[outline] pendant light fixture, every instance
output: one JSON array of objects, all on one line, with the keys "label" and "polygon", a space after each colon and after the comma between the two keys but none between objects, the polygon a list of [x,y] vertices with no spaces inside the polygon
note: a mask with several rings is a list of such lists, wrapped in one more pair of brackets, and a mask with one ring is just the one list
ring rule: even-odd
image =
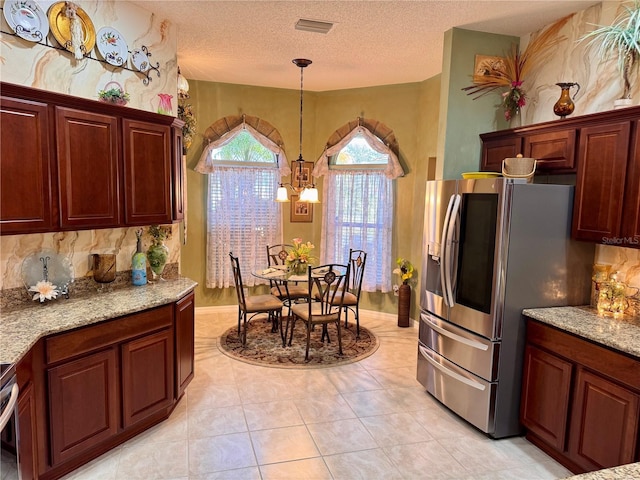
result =
[{"label": "pendant light fixture", "polygon": [[[319,203],[318,195],[318,191],[311,179],[311,171],[305,181],[303,174],[303,169],[305,161],[302,156],[303,122],[303,69],[313,62],[307,59],[294,59],[293,63],[300,68],[300,108],[299,131],[299,156],[292,169],[292,183],[281,183],[277,191],[277,196],[276,201],[281,202],[289,202],[287,186],[296,194],[299,195],[299,201],[309,203]],[[296,179],[295,183],[293,179]]]}]

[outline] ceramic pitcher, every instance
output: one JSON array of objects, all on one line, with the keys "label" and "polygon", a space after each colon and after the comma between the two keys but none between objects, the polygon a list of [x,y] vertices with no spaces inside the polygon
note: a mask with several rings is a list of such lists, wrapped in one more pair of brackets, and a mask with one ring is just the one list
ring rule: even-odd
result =
[{"label": "ceramic pitcher", "polygon": [[580,89],[580,85],[577,83],[567,82],[569,83],[557,83],[556,85],[561,88],[561,94],[559,99],[555,104],[553,108],[554,113],[562,118],[573,113],[575,106],[570,94],[570,90],[572,87],[576,87],[574,98],[578,93]]}]

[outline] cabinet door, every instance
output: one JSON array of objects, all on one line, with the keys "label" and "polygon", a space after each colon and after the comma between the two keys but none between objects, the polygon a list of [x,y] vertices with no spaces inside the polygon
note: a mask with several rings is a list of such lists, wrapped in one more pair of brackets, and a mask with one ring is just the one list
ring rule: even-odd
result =
[{"label": "cabinet door", "polygon": [[108,439],[118,432],[118,381],[116,351],[111,348],[48,369],[51,449],[52,462],[54,466]]},{"label": "cabinet door", "polygon": [[173,350],[173,332],[170,328],[123,344],[121,348],[122,375],[123,419],[124,428],[126,428],[162,409],[168,407],[173,403],[174,387]]},{"label": "cabinet door", "polygon": [[640,121],[636,121],[634,129],[634,139],[627,169],[626,185],[624,203],[622,232],[623,242],[620,246],[640,248]]},{"label": "cabinet door", "polygon": [[48,119],[48,108],[46,104],[32,101],[10,98],[2,96],[0,106],[0,162],[1,166],[0,185],[0,230],[2,234],[33,233],[54,230],[57,223],[57,206],[53,181],[55,174],[50,139],[50,123]]},{"label": "cabinet door", "polygon": [[126,225],[142,225],[172,223],[172,189],[171,182],[172,170],[171,151],[172,138],[170,126],[161,125],[123,119],[124,148],[125,217]]},{"label": "cabinet door", "polygon": [[630,463],[634,461],[640,416],[640,396],[622,386],[605,379],[584,369],[579,369],[577,376],[569,442],[569,454],[571,459],[588,471]]},{"label": "cabinet door", "polygon": [[120,219],[119,179],[120,165],[118,122],[117,117],[60,107],[56,107],[57,145],[57,154],[58,158],[61,218],[60,222],[62,228],[70,229],[112,227],[118,226]]},{"label": "cabinet door", "polygon": [[176,398],[181,397],[186,387],[194,376],[194,294],[191,293],[176,303],[175,310],[175,333],[176,355]]},{"label": "cabinet door", "polygon": [[522,152],[522,138],[514,135],[506,137],[493,139],[483,139],[481,166],[481,170],[488,171],[501,172],[504,158],[511,158],[515,157]]},{"label": "cabinet door", "polygon": [[186,155],[183,155],[183,140],[181,127],[172,126],[173,138],[173,157],[172,161],[173,165],[173,220],[178,221],[183,220],[185,213],[185,200],[186,190],[185,186],[186,172]]},{"label": "cabinet door", "polygon": [[552,171],[556,173],[562,172],[569,173],[576,171],[575,159],[576,135],[576,131],[572,129],[570,130],[547,132],[525,136],[523,156],[530,158],[535,158],[537,161],[536,171],[547,172]]},{"label": "cabinet door", "polygon": [[23,480],[36,478],[37,470],[37,452],[36,433],[37,429],[36,422],[36,411],[33,384],[29,383],[20,390],[17,410],[18,414],[19,438],[20,439],[18,456],[19,460],[19,467],[21,474]]},{"label": "cabinet door", "polygon": [[528,430],[559,451],[565,451],[565,439],[569,407],[569,400],[571,385],[572,364],[553,355],[549,354],[528,344],[525,351],[525,363],[523,373],[523,384],[521,404],[521,422]]},{"label": "cabinet door", "polygon": [[572,237],[579,240],[587,240],[602,243],[610,242],[619,237],[621,223],[630,130],[630,121],[606,125],[582,128],[580,132],[580,140],[578,152],[578,166],[576,190],[573,216]]}]

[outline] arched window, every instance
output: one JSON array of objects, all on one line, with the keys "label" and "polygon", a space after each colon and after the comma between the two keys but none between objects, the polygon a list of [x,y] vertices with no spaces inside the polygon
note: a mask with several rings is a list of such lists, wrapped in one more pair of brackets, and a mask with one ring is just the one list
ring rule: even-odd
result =
[{"label": "arched window", "polygon": [[243,283],[248,286],[255,285],[255,279],[248,273],[258,266],[267,264],[265,245],[282,243],[281,209],[280,204],[274,201],[281,174],[288,174],[287,170],[279,166],[288,163],[282,151],[279,135],[269,124],[254,117],[225,117],[212,125],[205,133],[210,142],[203,153],[195,170],[208,175],[207,224],[207,266],[206,285],[210,288],[225,288],[234,284],[229,259],[229,251],[239,257],[243,274]]},{"label": "arched window", "polygon": [[395,196],[393,179],[404,174],[396,156],[397,146],[392,130],[373,120],[359,119],[356,124],[350,123],[335,132],[330,139],[326,150],[314,169],[314,176],[324,175],[323,190],[323,216],[321,246],[322,262],[347,262],[350,248],[367,251],[367,260],[362,287],[364,291],[378,291],[387,292],[391,290],[392,234],[394,203]]}]

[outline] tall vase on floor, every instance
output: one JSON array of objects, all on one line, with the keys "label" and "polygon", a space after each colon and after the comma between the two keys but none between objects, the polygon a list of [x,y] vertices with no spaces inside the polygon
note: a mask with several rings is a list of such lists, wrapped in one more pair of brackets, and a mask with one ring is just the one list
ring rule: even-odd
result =
[{"label": "tall vase on floor", "polygon": [[398,327],[410,327],[409,315],[410,317],[411,297],[412,293],[411,286],[405,283],[399,286],[398,297]]},{"label": "tall vase on floor", "polygon": [[402,258],[398,258],[396,261],[398,268],[394,269],[393,273],[399,275],[403,283],[398,287],[398,327],[409,327],[410,325],[411,293],[411,287],[408,282],[412,277],[414,272],[414,268],[411,262]]}]

